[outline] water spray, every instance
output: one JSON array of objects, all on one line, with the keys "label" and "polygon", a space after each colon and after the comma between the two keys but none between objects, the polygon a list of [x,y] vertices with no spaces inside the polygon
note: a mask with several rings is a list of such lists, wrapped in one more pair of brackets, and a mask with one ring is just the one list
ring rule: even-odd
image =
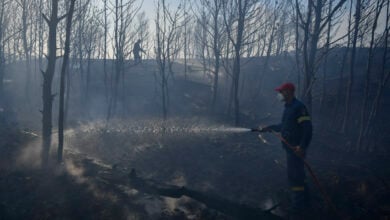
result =
[{"label": "water spray", "polygon": [[88,132],[88,133],[97,131],[100,132],[104,131],[106,133],[125,133],[129,135],[145,136],[143,135],[152,136],[165,135],[172,136],[195,135],[218,135],[223,134],[244,133],[254,131],[259,129],[254,129],[242,127],[236,127],[225,125],[220,125],[198,122],[200,121],[185,121],[181,120],[180,122],[175,120],[162,121],[160,120],[135,120],[128,123],[121,121],[117,121],[107,124],[103,122],[99,123],[99,122],[85,124],[81,125],[78,129],[83,132]]}]

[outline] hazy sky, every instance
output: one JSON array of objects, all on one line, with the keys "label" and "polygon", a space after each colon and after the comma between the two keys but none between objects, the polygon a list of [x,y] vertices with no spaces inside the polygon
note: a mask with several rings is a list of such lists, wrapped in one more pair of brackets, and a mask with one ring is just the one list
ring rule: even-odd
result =
[{"label": "hazy sky", "polygon": [[[155,4],[156,0],[144,0],[143,3],[141,11],[145,11],[147,15],[150,20],[150,24],[153,25],[155,16]],[[340,32],[336,35],[342,35],[345,33],[347,25],[347,17],[345,16],[346,19],[343,19],[343,25],[340,27],[342,28],[337,31]],[[381,32],[384,26],[384,20],[385,22],[384,16],[381,16],[378,23],[378,27],[377,31],[380,32]],[[175,6],[181,1],[179,0],[165,0],[167,1],[165,2],[171,6]],[[140,2],[142,1],[140,0],[139,0]]]},{"label": "hazy sky", "polygon": [[[154,19],[155,15],[155,1],[157,0],[144,0],[143,3],[141,11],[145,11],[147,15],[151,21]],[[172,6],[176,6],[180,1],[181,0],[166,0],[166,4],[168,4]],[[142,1],[140,0],[139,0],[140,2]]]},{"label": "hazy sky", "polygon": [[[147,13],[149,17],[154,14],[154,0],[144,0],[143,3],[142,10],[146,12]],[[175,0],[171,0],[173,1]]]},{"label": "hazy sky", "polygon": [[[156,2],[159,0],[137,0],[136,4],[141,4],[142,2],[142,7],[140,12],[145,11],[146,15],[149,20],[149,27],[151,32],[154,32],[154,22],[156,11],[155,12]],[[333,33],[333,38],[336,39],[342,36],[346,33],[348,17],[348,11],[343,17],[341,24],[341,27],[337,29]],[[384,16],[382,15],[378,23],[377,33],[381,33],[383,31],[384,25]],[[168,4],[170,8],[176,8],[180,1],[181,0],[166,0],[166,4]],[[97,0],[94,1],[101,3],[103,1]],[[346,7],[349,8],[348,4]]]}]

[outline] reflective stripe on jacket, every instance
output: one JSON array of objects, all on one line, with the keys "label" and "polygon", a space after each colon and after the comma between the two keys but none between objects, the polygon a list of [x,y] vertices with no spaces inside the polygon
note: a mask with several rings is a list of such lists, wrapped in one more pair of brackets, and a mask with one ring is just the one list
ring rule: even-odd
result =
[{"label": "reflective stripe on jacket", "polygon": [[304,104],[298,100],[299,99],[294,98],[291,103],[285,104],[285,108],[283,114],[281,123],[277,125],[273,125],[268,127],[278,132],[281,132],[282,137],[286,139],[292,146],[299,146],[306,149],[310,143],[312,136],[312,125],[310,116]]}]

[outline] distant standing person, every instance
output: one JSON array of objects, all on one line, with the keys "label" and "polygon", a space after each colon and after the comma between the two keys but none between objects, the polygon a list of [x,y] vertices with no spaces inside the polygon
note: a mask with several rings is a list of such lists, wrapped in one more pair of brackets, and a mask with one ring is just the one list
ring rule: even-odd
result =
[{"label": "distant standing person", "polygon": [[134,62],[136,63],[140,63],[141,61],[141,59],[140,52],[146,53],[145,52],[141,47],[140,45],[141,41],[140,39],[134,44],[133,48]]},{"label": "distant standing person", "polygon": [[285,107],[281,123],[261,128],[260,131],[271,132],[273,131],[280,132],[282,137],[294,148],[292,149],[284,143],[282,143],[287,155],[287,172],[290,189],[292,196],[291,215],[300,218],[299,216],[304,215],[305,207],[309,205],[309,196],[307,186],[305,180],[305,176],[304,163],[301,157],[305,157],[309,145],[312,137],[312,125],[310,116],[304,104],[295,97],[295,86],[291,83],[285,83],[275,89],[278,93],[278,99],[285,103]]}]

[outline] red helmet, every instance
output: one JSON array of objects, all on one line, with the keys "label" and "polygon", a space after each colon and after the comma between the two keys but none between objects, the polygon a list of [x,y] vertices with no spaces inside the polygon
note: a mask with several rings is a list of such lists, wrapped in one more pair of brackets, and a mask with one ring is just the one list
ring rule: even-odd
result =
[{"label": "red helmet", "polygon": [[293,83],[287,82],[288,83],[283,83],[283,84],[276,88],[275,87],[275,91],[281,92],[280,91],[286,90],[294,92],[295,90],[295,85]]}]

